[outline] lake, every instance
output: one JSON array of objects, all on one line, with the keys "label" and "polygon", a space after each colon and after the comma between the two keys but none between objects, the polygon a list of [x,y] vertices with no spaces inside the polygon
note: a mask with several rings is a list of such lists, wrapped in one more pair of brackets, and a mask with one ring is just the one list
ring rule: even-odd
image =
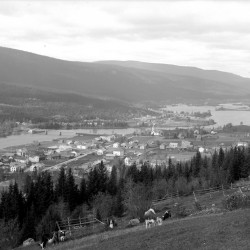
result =
[{"label": "lake", "polygon": [[231,123],[234,125],[240,125],[241,121],[244,125],[250,125],[250,111],[236,111],[232,110],[218,111],[215,110],[216,106],[190,106],[182,104],[180,104],[176,106],[167,106],[166,110],[170,110],[180,112],[182,111],[187,112],[205,112],[209,110],[211,111],[211,115],[213,116],[209,117],[214,120],[216,124],[212,126],[215,127],[222,126],[226,124]]}]

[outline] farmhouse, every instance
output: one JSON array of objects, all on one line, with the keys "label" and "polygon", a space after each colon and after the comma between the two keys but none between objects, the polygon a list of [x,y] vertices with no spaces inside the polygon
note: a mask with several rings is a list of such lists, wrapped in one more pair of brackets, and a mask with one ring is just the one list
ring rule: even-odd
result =
[{"label": "farmhouse", "polygon": [[55,152],[56,153],[52,153],[47,156],[48,159],[51,160],[56,160],[61,158],[61,155],[59,153]]},{"label": "farmhouse", "polygon": [[84,144],[80,144],[76,146],[78,150],[79,149],[83,149],[81,150],[87,149],[87,145]]},{"label": "farmhouse", "polygon": [[125,166],[131,166],[132,164],[131,158],[130,157],[126,157],[125,156],[124,161]]},{"label": "farmhouse", "polygon": [[20,156],[24,157],[27,156],[28,151],[27,148],[22,148],[24,149],[17,149],[16,152],[17,155]]},{"label": "farmhouse", "polygon": [[238,142],[237,145],[237,147],[248,147],[248,143],[246,142]]},{"label": "farmhouse", "polygon": [[181,143],[181,148],[185,149],[193,147],[190,141],[184,140],[182,140]]},{"label": "farmhouse", "polygon": [[141,149],[146,149],[147,148],[147,144],[140,144],[139,147]]},{"label": "farmhouse", "polygon": [[28,160],[27,158],[20,156],[15,156],[14,158],[16,162],[22,163],[26,164]]},{"label": "farmhouse", "polygon": [[34,172],[35,171],[39,171],[46,165],[42,163],[37,163],[32,165],[31,165],[29,169],[29,171]]},{"label": "farmhouse", "polygon": [[15,162],[11,162],[10,165],[10,172],[13,172],[11,173],[15,172],[19,172],[23,171],[26,167],[26,164],[22,163]]},{"label": "farmhouse", "polygon": [[104,154],[104,150],[102,149],[98,149],[96,152],[97,155],[103,155]]},{"label": "farmhouse", "polygon": [[178,148],[178,142],[170,142],[169,144],[169,148]]},{"label": "farmhouse", "polygon": [[117,142],[113,144],[113,148],[118,148],[119,147],[119,143]]},{"label": "farmhouse", "polygon": [[62,158],[67,159],[71,159],[75,157],[75,154],[70,151],[64,151],[60,153],[61,157]]},{"label": "farmhouse", "polygon": [[124,156],[124,150],[121,148],[116,148],[118,149],[113,149],[113,155],[118,156]]}]

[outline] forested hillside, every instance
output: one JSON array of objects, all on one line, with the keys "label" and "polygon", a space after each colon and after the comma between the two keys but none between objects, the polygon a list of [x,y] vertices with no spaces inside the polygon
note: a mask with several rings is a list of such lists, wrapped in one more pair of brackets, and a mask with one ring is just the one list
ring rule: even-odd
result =
[{"label": "forested hillside", "polygon": [[[45,91],[30,87],[18,87],[13,85],[1,84],[0,82],[0,123],[9,122],[26,122],[31,121],[32,123],[57,123],[60,125],[62,122],[67,123],[80,123],[85,120],[94,119],[100,119],[116,121],[128,119],[134,116],[137,116],[149,114],[154,114],[154,112],[139,108],[136,108],[125,102],[111,100],[107,100],[84,96],[72,93],[61,93],[50,91]],[[119,123],[117,123],[117,126],[126,126],[126,124]],[[50,128],[48,124],[43,128]]]}]

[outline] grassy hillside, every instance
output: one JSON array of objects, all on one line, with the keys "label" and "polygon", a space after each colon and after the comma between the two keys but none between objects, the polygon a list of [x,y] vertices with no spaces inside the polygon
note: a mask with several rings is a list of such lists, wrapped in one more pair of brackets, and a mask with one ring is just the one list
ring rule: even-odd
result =
[{"label": "grassy hillside", "polygon": [[0,47],[0,83],[11,84],[18,86],[27,86],[52,91],[77,93],[77,94],[117,99],[136,102],[150,100],[166,100],[178,102],[185,101],[196,101],[215,100],[220,101],[230,99],[239,100],[249,97],[250,93],[250,80],[232,74],[216,71],[206,71],[199,69],[188,67],[181,67],[170,65],[147,64],[138,62],[131,63],[113,62],[103,62],[89,63],[65,61],[17,50],[9,49]]},{"label": "grassy hillside", "polygon": [[[165,249],[177,250],[188,249],[192,250],[196,249],[217,250],[250,250],[250,240],[249,236],[250,232],[250,212],[249,208],[244,210],[239,210],[218,215],[211,215],[200,217],[189,217],[185,219],[164,222],[164,225],[151,228],[146,230],[144,225],[120,231],[108,232],[93,236],[86,237],[78,240],[63,243],[53,248],[55,250],[62,250],[66,249],[77,250],[100,250],[107,249],[122,250],[128,249],[133,250],[158,249],[167,250]],[[36,247],[24,248],[26,249],[32,250]]]}]

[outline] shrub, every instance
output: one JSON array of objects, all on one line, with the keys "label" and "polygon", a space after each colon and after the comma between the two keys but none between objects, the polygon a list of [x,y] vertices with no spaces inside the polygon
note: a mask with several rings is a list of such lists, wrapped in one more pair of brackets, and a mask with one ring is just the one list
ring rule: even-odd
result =
[{"label": "shrub", "polygon": [[197,201],[195,201],[194,206],[195,210],[200,211],[202,210],[202,208],[201,204]]},{"label": "shrub", "polygon": [[230,195],[229,195],[223,200],[223,204],[224,208],[225,208],[229,210],[233,210],[250,206],[250,196],[245,194],[240,191],[238,191]]},{"label": "shrub", "polygon": [[185,217],[189,215],[189,211],[188,210],[184,205],[180,203],[177,203],[173,206],[172,211],[173,216],[178,218]]}]

